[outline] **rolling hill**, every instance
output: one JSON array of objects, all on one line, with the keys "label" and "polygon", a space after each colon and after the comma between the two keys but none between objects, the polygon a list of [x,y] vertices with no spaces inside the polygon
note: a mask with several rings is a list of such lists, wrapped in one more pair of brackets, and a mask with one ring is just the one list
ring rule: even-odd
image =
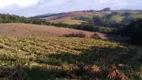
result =
[{"label": "rolling hill", "polygon": [[100,10],[101,11],[86,10],[87,11],[83,10],[85,11],[77,11],[62,13],[49,15],[47,16],[43,15],[37,16],[34,17],[45,19],[51,22],[56,23],[65,23],[69,24],[67,23],[72,24],[81,24],[83,22],[88,22],[88,20],[92,20],[94,18],[92,17],[97,17],[102,18],[106,21],[114,22],[119,23],[129,23],[132,19],[141,18],[142,18],[142,11],[138,10],[110,10],[106,11]]}]

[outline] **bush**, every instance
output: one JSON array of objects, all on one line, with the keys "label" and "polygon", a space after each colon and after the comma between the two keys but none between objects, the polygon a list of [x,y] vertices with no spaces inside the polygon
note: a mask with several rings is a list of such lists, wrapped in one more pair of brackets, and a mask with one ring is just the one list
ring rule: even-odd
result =
[{"label": "bush", "polygon": [[142,45],[142,26],[140,26],[136,28],[134,32],[132,32],[131,37],[131,42],[135,44]]},{"label": "bush", "polygon": [[85,33],[81,32],[75,32],[77,33],[73,33],[64,35],[66,37],[75,37],[86,38],[87,36]]},{"label": "bush", "polygon": [[138,45],[142,45],[142,19],[137,19],[135,20],[134,20],[127,26],[122,30],[122,35],[127,36],[131,37],[130,38],[131,43],[138,44]]}]

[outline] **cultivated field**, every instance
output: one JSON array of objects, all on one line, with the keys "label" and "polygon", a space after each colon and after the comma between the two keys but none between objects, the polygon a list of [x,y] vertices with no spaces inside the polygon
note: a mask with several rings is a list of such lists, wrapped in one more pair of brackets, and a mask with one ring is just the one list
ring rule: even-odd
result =
[{"label": "cultivated field", "polygon": [[8,36],[17,37],[32,36],[63,36],[68,34],[77,33],[83,33],[88,36],[90,36],[94,33],[85,31],[71,29],[67,28],[59,28],[52,26],[36,25],[31,24],[15,23],[7,23],[5,24],[0,24],[0,36]]},{"label": "cultivated field", "polygon": [[142,74],[141,67],[142,69],[142,58],[142,47],[138,47],[126,44],[119,43],[107,41],[97,40],[92,39],[76,38],[54,37],[28,37],[22,38],[4,37],[0,37],[0,79],[5,80],[41,80],[54,79],[52,80],[59,79],[81,79],[87,80],[85,79],[108,80],[141,80]]}]

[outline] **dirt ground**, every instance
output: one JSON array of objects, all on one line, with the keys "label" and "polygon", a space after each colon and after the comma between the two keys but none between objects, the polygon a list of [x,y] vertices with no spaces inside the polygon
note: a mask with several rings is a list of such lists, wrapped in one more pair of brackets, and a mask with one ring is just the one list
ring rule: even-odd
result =
[{"label": "dirt ground", "polygon": [[[92,38],[97,39],[108,40],[123,41],[128,40],[128,38],[119,36],[112,35],[108,35],[103,33],[96,32],[92,32],[80,30],[71,29],[67,28],[61,28],[52,26],[38,25],[31,24],[17,23],[7,23],[3,24],[0,24],[0,36],[16,37],[21,37],[36,36],[61,36],[76,34],[80,34],[80,33],[85,35],[85,38]],[[69,37],[73,37],[75,36],[71,36]]]},{"label": "dirt ground", "polygon": [[60,28],[52,26],[38,25],[29,24],[17,23],[8,23],[4,24],[0,24],[0,36],[12,36],[16,37],[31,36],[62,36],[68,34],[81,32],[89,36],[90,36],[94,33],[93,32],[89,32],[85,31],[77,30],[66,28]]}]

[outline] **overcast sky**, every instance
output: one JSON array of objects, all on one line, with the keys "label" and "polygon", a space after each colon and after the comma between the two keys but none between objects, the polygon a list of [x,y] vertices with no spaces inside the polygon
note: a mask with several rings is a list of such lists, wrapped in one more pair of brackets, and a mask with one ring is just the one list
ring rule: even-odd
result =
[{"label": "overcast sky", "polygon": [[51,13],[68,12],[69,11],[83,10],[87,10],[91,9],[98,10],[102,9],[106,7],[110,7],[112,9],[142,9],[142,4],[141,6],[142,0],[0,0],[0,13],[5,13],[14,14],[22,16],[28,16],[26,17],[38,15],[40,14]]}]

